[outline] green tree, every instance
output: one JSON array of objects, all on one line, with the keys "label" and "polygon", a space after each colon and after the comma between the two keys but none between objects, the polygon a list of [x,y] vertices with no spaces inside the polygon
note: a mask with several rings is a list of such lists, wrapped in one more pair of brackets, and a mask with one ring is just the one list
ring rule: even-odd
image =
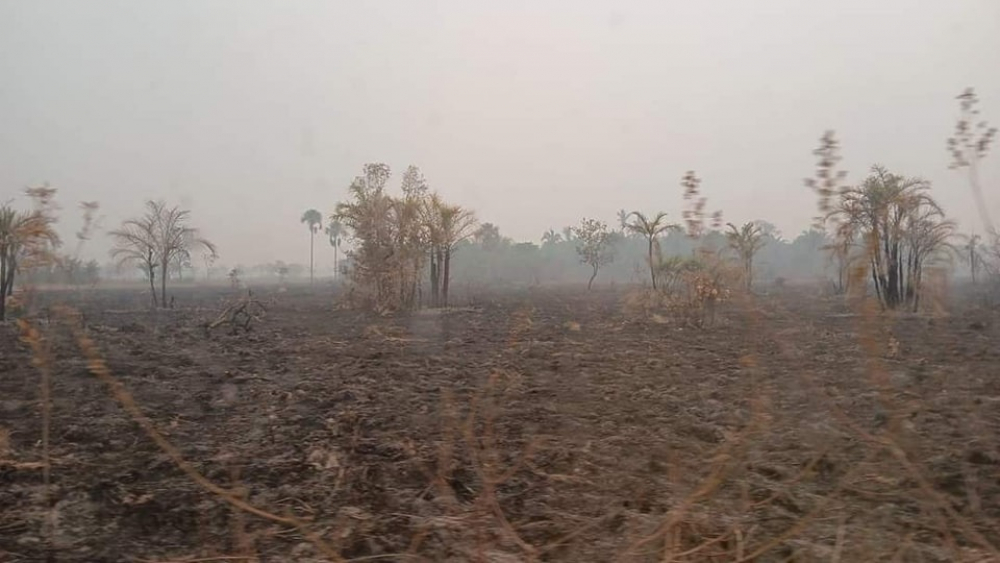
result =
[{"label": "green tree", "polygon": [[310,234],[310,283],[314,283],[314,244],[315,234],[318,233],[323,221],[322,213],[315,209],[308,209],[303,214],[301,218],[301,223],[307,224]]},{"label": "green tree", "polygon": [[590,266],[592,270],[592,274],[588,282],[588,291],[591,287],[601,267],[612,262],[614,257],[614,249],[611,243],[610,233],[606,223],[595,219],[584,218],[581,222],[580,226],[573,228],[576,244],[576,249],[581,262]]}]

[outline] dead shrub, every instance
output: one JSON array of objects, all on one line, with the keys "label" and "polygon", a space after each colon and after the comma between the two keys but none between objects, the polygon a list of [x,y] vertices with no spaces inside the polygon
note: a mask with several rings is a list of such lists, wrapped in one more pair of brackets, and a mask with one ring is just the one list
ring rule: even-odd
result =
[{"label": "dead shrub", "polygon": [[719,257],[718,252],[700,251],[698,257],[686,259],[675,257],[661,261],[659,265],[659,278],[661,282],[659,289],[643,288],[626,294],[622,304],[623,312],[630,316],[657,320],[664,317],[689,326],[706,327],[715,323],[718,305],[732,298],[732,287],[739,287],[741,270]]}]

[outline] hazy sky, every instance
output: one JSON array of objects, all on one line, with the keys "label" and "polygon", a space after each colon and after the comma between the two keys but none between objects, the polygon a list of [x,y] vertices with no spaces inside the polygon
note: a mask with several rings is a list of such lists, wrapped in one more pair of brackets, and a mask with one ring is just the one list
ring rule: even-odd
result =
[{"label": "hazy sky", "polygon": [[[959,175],[949,171],[945,145],[958,111],[954,97],[966,86],[976,86],[985,116],[1000,125],[1000,5],[998,1],[843,0],[835,2],[768,0],[600,2],[591,1],[419,2],[249,1],[0,1],[0,199],[15,197],[25,185],[48,181],[59,189],[67,235],[77,226],[76,201],[99,200],[107,229],[140,210],[144,200],[155,196],[192,207],[196,225],[219,244],[225,264],[308,260],[308,233],[298,219],[307,207],[329,212],[366,161],[383,161],[394,167],[394,188],[407,164],[420,166],[432,187],[517,239],[538,240],[542,232],[593,215],[613,223],[617,209],[665,210],[680,220],[682,173],[691,168],[701,176],[711,209],[721,208],[730,222],[766,218],[794,237],[815,213],[815,199],[801,181],[814,170],[812,151],[825,128],[837,129],[852,180],[860,179],[873,162],[933,181],[938,199],[969,228],[977,227],[971,194]],[[1000,155],[998,149],[983,170],[991,212],[1000,219]],[[103,259],[107,241],[97,240],[89,252]],[[322,268],[333,262],[321,244]]]}]

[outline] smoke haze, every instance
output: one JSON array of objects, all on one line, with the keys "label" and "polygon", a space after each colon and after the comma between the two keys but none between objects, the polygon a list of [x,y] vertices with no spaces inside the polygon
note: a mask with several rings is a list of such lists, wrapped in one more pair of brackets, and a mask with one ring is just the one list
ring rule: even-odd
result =
[{"label": "smoke haze", "polygon": [[[957,116],[956,94],[975,86],[986,118],[1000,125],[1000,3],[990,0],[916,3],[908,0],[655,2],[389,2],[373,3],[217,1],[154,2],[0,2],[0,199],[16,198],[24,186],[47,182],[59,189],[65,236],[78,228],[77,201],[98,200],[106,229],[141,211],[144,199],[159,198],[192,207],[194,224],[219,246],[223,263],[308,262],[308,231],[298,220],[307,207],[329,213],[366,162],[384,161],[394,168],[393,188],[408,164],[420,166],[432,188],[498,226],[505,236],[537,242],[542,233],[593,216],[612,223],[617,209],[665,210],[680,220],[682,173],[696,169],[711,209],[721,208],[730,222],[766,219],[791,237],[809,226],[816,199],[801,183],[815,169],[812,151],[824,129],[837,129],[851,181],[860,180],[872,163],[933,181],[935,197],[965,230],[980,230],[973,200],[961,176],[949,170],[945,144]],[[1000,155],[992,155],[981,169],[990,211],[1000,217]],[[87,252],[104,261],[108,241],[98,236]],[[332,253],[317,251],[318,270],[332,266]]]}]

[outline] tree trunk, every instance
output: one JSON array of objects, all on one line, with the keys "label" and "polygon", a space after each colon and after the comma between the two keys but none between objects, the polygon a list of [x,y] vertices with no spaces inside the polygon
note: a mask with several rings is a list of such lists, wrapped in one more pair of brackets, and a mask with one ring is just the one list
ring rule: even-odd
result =
[{"label": "tree trunk", "polygon": [[430,252],[429,261],[429,265],[431,289],[431,307],[438,307],[438,267],[436,259],[435,249],[432,248]]},{"label": "tree trunk", "polygon": [[653,261],[653,237],[648,238],[648,259],[650,271],[652,287],[654,291],[657,290],[657,282],[655,273],[655,269]]},{"label": "tree trunk", "polygon": [[450,269],[451,247],[445,249],[444,256],[442,290],[442,295],[443,305],[446,309],[448,306],[448,298],[450,278]]},{"label": "tree trunk", "polygon": [[442,306],[442,280],[444,261],[444,250],[439,247],[432,252],[432,259],[434,263],[432,270],[432,299],[434,308]]},{"label": "tree trunk", "polygon": [[6,283],[6,290],[1,294],[7,297],[11,297],[13,294],[15,277],[17,266],[17,261],[15,256],[10,256],[7,261],[6,268],[6,273],[3,279]]},{"label": "tree trunk", "polygon": [[4,257],[0,257],[0,321],[4,321],[6,318],[6,302],[8,295],[8,274],[7,276],[8,260]]},{"label": "tree trunk", "polygon": [[335,247],[334,245],[335,255],[335,266],[334,277],[336,280],[339,276],[339,250],[336,245]]},{"label": "tree trunk", "polygon": [[314,282],[314,247],[315,233],[310,226],[310,283],[313,284]]},{"label": "tree trunk", "polygon": [[598,268],[597,266],[593,266],[593,272],[588,282],[588,286],[587,287],[588,291],[590,291],[592,287],[592,285],[598,273]]},{"label": "tree trunk", "polygon": [[420,261],[419,252],[414,259],[412,281],[411,279],[410,298],[411,303],[418,309],[421,305],[418,298],[418,290],[420,283],[420,274],[422,269]]},{"label": "tree trunk", "polygon": [[[879,302],[881,307],[884,309],[886,305],[885,299],[883,294],[881,282],[880,278],[876,272],[876,269],[873,263],[872,270],[872,277],[874,282],[877,298]],[[867,295],[867,291],[865,290],[863,295]]]},{"label": "tree trunk", "polygon": [[148,276],[150,285],[153,309],[157,307],[157,296],[155,286],[155,266],[150,262],[148,266]]},{"label": "tree trunk", "polygon": [[161,290],[160,299],[162,308],[167,308],[166,288],[167,282],[168,268],[168,264],[166,260],[161,263]]}]

